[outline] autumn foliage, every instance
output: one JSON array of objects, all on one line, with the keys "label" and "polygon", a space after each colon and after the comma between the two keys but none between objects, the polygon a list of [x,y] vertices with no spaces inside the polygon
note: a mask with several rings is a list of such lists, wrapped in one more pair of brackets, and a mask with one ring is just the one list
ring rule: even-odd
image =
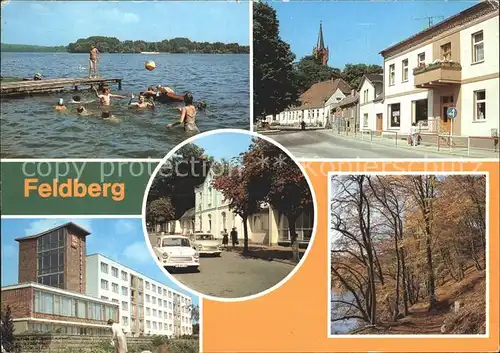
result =
[{"label": "autumn foliage", "polygon": [[[483,281],[486,264],[485,250],[486,236],[486,178],[479,175],[454,175],[446,176],[424,175],[386,176],[353,175],[332,177],[331,227],[332,231],[331,269],[332,283],[339,295],[332,300],[333,313],[332,321],[356,320],[361,327],[363,323],[373,326],[419,317],[423,320],[436,320],[441,313],[448,318],[452,305],[464,290],[468,288],[473,291],[457,316],[466,317],[467,313],[483,321],[457,331],[443,324],[446,320],[441,320],[436,333],[483,333],[485,316],[484,298]],[[445,294],[449,288],[463,288],[454,290],[454,294]],[[475,277],[474,283],[482,283],[478,285],[469,283]]]},{"label": "autumn foliage", "polygon": [[[233,168],[230,172],[215,179],[213,184],[214,188],[222,192],[224,198],[230,202],[230,208],[244,219],[244,227],[248,216],[258,211],[261,204],[266,203],[285,215],[288,221],[291,243],[298,261],[298,245],[295,224],[301,213],[312,208],[312,197],[310,188],[302,172],[295,162],[278,147],[262,139],[254,139],[248,151],[242,154],[241,165]],[[248,245],[248,233],[244,228],[245,250]]]}]

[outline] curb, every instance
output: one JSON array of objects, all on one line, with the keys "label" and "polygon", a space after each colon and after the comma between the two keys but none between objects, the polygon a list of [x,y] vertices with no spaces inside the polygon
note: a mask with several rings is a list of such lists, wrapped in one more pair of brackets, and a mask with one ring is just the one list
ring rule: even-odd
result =
[{"label": "curb", "polygon": [[292,262],[287,260],[276,259],[274,258],[268,259],[266,259],[260,256],[251,254],[252,253],[244,254],[242,252],[230,250],[231,251],[226,251],[229,252],[237,253],[240,255],[249,257],[257,259],[260,259],[264,261],[275,262],[281,263],[293,266],[294,266],[298,265]]},{"label": "curb", "polygon": [[[424,147],[420,149],[420,152],[426,152],[436,154],[440,154],[460,157],[467,158],[485,158],[487,159],[492,157],[482,157],[472,156],[465,153],[455,152],[451,152],[443,150],[425,150],[430,147],[422,145]],[[381,146],[387,145],[385,143],[381,143],[376,141],[370,141],[355,137],[353,138],[347,136],[339,135],[333,133],[332,135],[342,138],[346,140],[356,141],[363,142],[370,144],[375,144]],[[399,145],[395,148],[405,149],[410,151],[415,150],[405,145]],[[496,156],[492,158],[497,158]]]}]

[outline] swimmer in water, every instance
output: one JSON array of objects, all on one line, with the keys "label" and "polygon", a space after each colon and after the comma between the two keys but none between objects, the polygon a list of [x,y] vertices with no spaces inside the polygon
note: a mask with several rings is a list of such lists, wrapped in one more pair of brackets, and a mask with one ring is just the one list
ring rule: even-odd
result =
[{"label": "swimmer in water", "polygon": [[88,110],[83,106],[81,106],[77,108],[77,114],[81,116],[89,116],[90,114]]},{"label": "swimmer in water", "polygon": [[192,94],[188,92],[184,96],[184,100],[185,106],[182,108],[178,108],[180,115],[180,121],[172,124],[167,125],[167,129],[177,125],[183,124],[185,130],[187,134],[193,135],[200,132],[196,124],[196,115],[197,111],[195,106],[193,104],[193,98]]},{"label": "swimmer in water", "polygon": [[118,118],[111,114],[111,111],[107,110],[103,110],[101,114],[101,119],[103,119],[105,121],[118,124],[120,121]]},{"label": "swimmer in water", "polygon": [[89,100],[83,101],[81,96],[80,95],[76,95],[74,96],[73,96],[71,101],[69,103],[73,104],[77,104],[81,105],[82,104],[87,104],[92,103],[96,100]]},{"label": "swimmer in water", "polygon": [[134,96],[133,93],[129,102],[129,108],[134,108],[139,109],[150,108],[154,109],[155,107],[154,103],[146,102],[143,94],[139,95],[138,102],[136,102],[132,103],[132,99],[134,99]]},{"label": "swimmer in water", "polygon": [[162,94],[175,93],[175,91],[169,87],[164,86],[160,85],[157,85],[157,91],[156,96],[158,96]]},{"label": "swimmer in water", "polygon": [[154,87],[150,86],[147,91],[142,93],[143,96],[144,94],[144,96],[149,98],[150,97],[155,97],[157,94],[154,89]]},{"label": "swimmer in water", "polygon": [[67,111],[67,107],[64,105],[64,101],[63,98],[60,98],[58,104],[55,108],[55,110],[61,112],[65,112]]},{"label": "swimmer in water", "polygon": [[101,106],[110,106],[111,102],[111,98],[115,98],[124,99],[128,97],[121,95],[119,95],[111,94],[110,89],[109,87],[104,87],[103,89],[103,93],[99,94],[97,90],[94,87],[94,91],[95,93],[97,98],[99,99]]}]

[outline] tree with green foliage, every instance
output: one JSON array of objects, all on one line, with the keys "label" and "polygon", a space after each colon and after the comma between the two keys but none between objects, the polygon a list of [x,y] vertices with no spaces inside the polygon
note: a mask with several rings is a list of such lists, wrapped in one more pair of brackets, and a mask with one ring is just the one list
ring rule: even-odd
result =
[{"label": "tree with green foliage", "polygon": [[284,110],[289,106],[297,104],[298,91],[294,81],[294,74],[293,63],[295,56],[292,52],[288,43],[284,42],[279,35],[279,23],[276,16],[276,12],[271,6],[258,2],[253,4],[253,37],[254,51],[253,56],[254,78],[254,120],[262,119],[267,115],[276,114]]},{"label": "tree with green foliage", "polygon": [[189,309],[190,310],[191,318],[192,323],[198,323],[200,319],[200,317],[199,306],[192,304]]},{"label": "tree with green foliage", "polygon": [[342,72],[342,77],[352,88],[357,89],[362,79],[365,74],[383,74],[383,68],[378,65],[356,64],[346,64],[344,69]]},{"label": "tree with green foliage", "polygon": [[217,176],[212,183],[213,188],[221,192],[225,200],[228,202],[230,210],[240,216],[242,219],[244,235],[244,252],[248,252],[248,217],[259,210],[260,200],[258,196],[251,191],[256,188],[251,185],[253,182],[249,177],[244,166],[240,166],[238,167],[233,167],[229,173]]},{"label": "tree with green foliage", "polygon": [[194,206],[195,202],[194,188],[203,183],[208,173],[213,162],[213,158],[205,156],[203,148],[191,143],[180,148],[162,167],[153,180],[148,196],[148,204],[157,199],[164,197],[169,198],[174,209],[174,215],[172,219],[178,219],[188,210]]},{"label": "tree with green foliage", "polygon": [[7,305],[5,309],[1,311],[1,315],[0,322],[1,326],[0,331],[2,346],[5,350],[9,352],[14,349],[14,330],[13,319],[11,315],[11,308]]},{"label": "tree with green foliage", "polygon": [[321,61],[313,57],[315,56],[304,56],[299,62],[295,64],[295,83],[298,88],[300,93],[302,93],[309,89],[313,84],[319,82],[327,80],[332,78],[337,78],[341,77],[341,73],[340,69],[334,68],[327,66],[322,65]]},{"label": "tree with green foliage", "polygon": [[312,210],[313,202],[311,191],[306,179],[302,171],[294,161],[277,146],[262,139],[255,139],[249,149],[250,150],[244,154],[243,163],[246,170],[247,185],[256,186],[249,191],[257,199],[268,203],[276,210],[285,215],[288,221],[290,240],[293,253],[293,260],[298,263],[300,261],[299,250],[298,235],[296,231],[296,223],[299,217],[303,212]]},{"label": "tree with green foliage", "polygon": [[169,197],[161,197],[154,200],[147,204],[147,210],[146,214],[148,221],[154,225],[168,221],[174,219],[175,215],[175,210]]},{"label": "tree with green foliage", "polygon": [[213,43],[192,41],[188,38],[180,37],[168,40],[164,40],[157,42],[147,42],[143,40],[130,41],[130,40],[121,41],[117,38],[113,37],[95,36],[85,38],[81,38],[67,45],[67,51],[71,53],[87,53],[91,45],[95,45],[101,53],[139,53],[143,51],[154,51],[174,53],[217,53],[221,54],[228,53],[236,54],[243,53],[249,53],[249,46],[242,46],[237,43],[229,43],[227,44],[219,42]]}]

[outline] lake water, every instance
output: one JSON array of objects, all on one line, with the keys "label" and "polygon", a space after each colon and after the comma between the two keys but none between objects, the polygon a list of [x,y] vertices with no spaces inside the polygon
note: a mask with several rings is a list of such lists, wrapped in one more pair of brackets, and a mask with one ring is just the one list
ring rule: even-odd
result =
[{"label": "lake water", "polygon": [[[358,321],[354,319],[347,319],[349,320],[336,321],[330,323],[330,330],[332,335],[339,334],[349,334],[350,331],[358,327]],[[351,293],[343,293],[345,294],[336,293],[332,291],[331,294],[331,301],[336,300],[342,300],[351,302],[354,298]],[[335,317],[335,305],[332,301],[331,308],[331,318]]]},{"label": "lake water", "polygon": [[[3,98],[1,109],[1,158],[162,158],[175,146],[187,138],[181,125],[167,131],[166,125],[179,119],[177,108],[183,104],[158,104],[155,111],[138,112],[127,108],[128,99],[112,99],[113,115],[119,119],[119,123],[104,121],[94,117],[80,117],[73,113],[61,114],[54,111],[54,107],[62,96],[67,103],[75,93],[69,92],[37,96],[21,99]],[[144,91],[151,85],[163,84],[172,88],[178,93],[192,91],[195,101],[204,101],[207,105],[206,111],[197,113],[197,124],[201,132],[222,128],[234,128],[249,129],[249,54],[216,55],[205,54],[161,54],[149,55],[135,54],[102,54],[99,69],[100,76],[122,78],[122,91],[117,91],[116,84],[110,84],[113,93],[127,95]],[[88,77],[88,54],[50,53],[1,53],[1,74],[5,77],[32,77],[39,72],[46,78]],[[155,60],[157,69],[150,72],[143,68],[146,60]],[[81,94],[85,100],[96,99],[93,94],[86,92]],[[98,112],[99,108],[96,102],[87,107]]]}]

